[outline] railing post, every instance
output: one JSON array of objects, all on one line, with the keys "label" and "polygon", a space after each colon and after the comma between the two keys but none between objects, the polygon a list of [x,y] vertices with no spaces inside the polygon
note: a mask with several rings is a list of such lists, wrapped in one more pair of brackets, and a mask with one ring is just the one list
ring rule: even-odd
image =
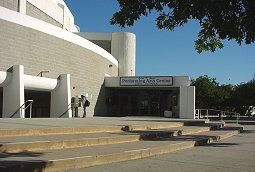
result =
[{"label": "railing post", "polygon": [[30,119],[32,115],[32,102],[30,105]]},{"label": "railing post", "polygon": [[237,115],[235,111],[236,117],[236,122],[238,125],[239,121],[239,115],[241,114],[237,113]]},{"label": "railing post", "polygon": [[[20,109],[24,109],[24,110],[21,110],[20,117],[20,118],[24,117],[25,119],[25,108],[23,106],[23,104],[20,108]],[[17,112],[13,113],[16,114],[16,113]],[[23,115],[23,113],[24,113],[24,114]]]},{"label": "railing post", "polygon": [[236,112],[225,111],[221,110],[209,109],[196,109],[196,116],[200,117],[199,118],[199,119],[203,119],[204,117],[204,120],[206,115],[206,119],[209,119],[209,114],[210,116],[209,112],[210,110],[211,115],[213,115],[213,116],[210,117],[216,117],[213,114],[217,113],[217,119],[223,121],[224,121],[224,116],[229,115],[231,115],[232,118],[234,113],[234,116],[235,114],[237,119],[236,123],[238,123],[240,118],[240,114]]},{"label": "railing post", "polygon": [[200,109],[196,109],[195,112],[195,118],[200,119]]},{"label": "railing post", "polygon": [[221,111],[221,121],[223,121],[223,115],[226,113],[223,111]]}]

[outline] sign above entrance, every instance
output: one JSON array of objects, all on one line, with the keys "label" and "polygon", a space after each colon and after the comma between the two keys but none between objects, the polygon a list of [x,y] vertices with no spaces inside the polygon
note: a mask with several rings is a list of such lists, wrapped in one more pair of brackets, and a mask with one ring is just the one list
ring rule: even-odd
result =
[{"label": "sign above entrance", "polygon": [[120,77],[120,86],[172,86],[173,84],[173,77],[169,76],[161,76],[153,77],[149,76],[147,77]]}]

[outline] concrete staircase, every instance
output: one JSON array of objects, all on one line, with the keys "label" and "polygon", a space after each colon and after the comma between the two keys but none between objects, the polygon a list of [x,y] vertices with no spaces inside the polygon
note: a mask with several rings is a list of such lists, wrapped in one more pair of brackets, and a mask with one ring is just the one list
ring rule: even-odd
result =
[{"label": "concrete staircase", "polygon": [[238,134],[242,127],[226,127],[223,122],[207,123],[203,121],[187,121],[185,122],[171,122],[154,124],[101,126],[85,127],[69,128],[45,128],[11,129],[4,129],[0,130],[0,171],[61,171],[69,169],[82,168],[92,166],[137,159],[194,147],[195,146],[203,145],[218,141],[232,136]]}]

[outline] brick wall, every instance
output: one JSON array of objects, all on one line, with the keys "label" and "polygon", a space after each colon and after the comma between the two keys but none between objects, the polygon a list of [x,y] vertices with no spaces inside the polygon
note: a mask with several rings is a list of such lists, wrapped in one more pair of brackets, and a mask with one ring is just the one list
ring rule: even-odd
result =
[{"label": "brick wall", "polygon": [[[0,19],[0,71],[5,71],[13,65],[19,64],[24,65],[25,74],[32,75],[36,75],[41,71],[51,71],[48,73],[43,74],[43,76],[51,78],[57,78],[61,74],[69,73],[71,76],[71,92],[72,96],[84,94],[87,92],[93,95],[93,97],[89,99],[91,103],[90,107],[86,110],[89,116],[96,115],[105,115],[106,111],[105,96],[104,88],[102,87],[104,80],[105,73],[113,75],[118,75],[118,69],[114,64],[112,68],[108,68],[111,62],[92,51],[86,49],[77,45],[44,33],[12,23]],[[81,107],[79,113],[79,114],[83,113]]]}]

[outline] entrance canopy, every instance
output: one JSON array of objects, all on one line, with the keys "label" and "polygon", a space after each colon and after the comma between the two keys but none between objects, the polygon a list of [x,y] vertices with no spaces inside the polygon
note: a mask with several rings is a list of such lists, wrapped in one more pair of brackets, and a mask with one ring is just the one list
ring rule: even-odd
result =
[{"label": "entrance canopy", "polygon": [[[15,65],[6,71],[0,71],[0,84],[1,90],[0,99],[0,103],[1,109],[0,116],[4,118],[26,118],[25,109],[26,101],[32,98],[37,112],[33,111],[33,117],[58,117],[64,114],[66,118],[67,117],[71,117],[71,111],[69,107],[71,103],[70,82],[70,74],[62,74],[56,79],[47,78],[28,75],[24,74],[24,65]],[[50,112],[50,116],[40,116],[43,112],[44,110],[44,114]],[[42,99],[46,102],[50,100],[50,103],[43,103]],[[47,93],[41,93],[43,92],[49,92]]]},{"label": "entrance canopy", "polygon": [[166,116],[178,118],[185,118],[194,119],[195,111],[195,88],[192,86],[190,86],[190,80],[188,76],[141,76],[139,77],[106,77],[105,80],[106,98],[108,111],[108,115],[119,116],[135,115],[152,116]]}]

